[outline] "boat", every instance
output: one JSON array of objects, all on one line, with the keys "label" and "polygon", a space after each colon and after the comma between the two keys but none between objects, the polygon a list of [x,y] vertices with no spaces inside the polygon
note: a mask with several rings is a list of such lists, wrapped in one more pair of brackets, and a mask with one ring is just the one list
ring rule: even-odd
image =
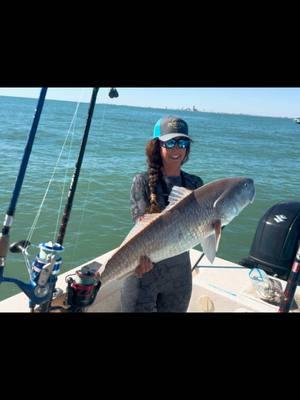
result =
[{"label": "boat", "polygon": [[[237,264],[218,257],[216,257],[212,265],[203,252],[195,249],[189,251],[192,269],[192,294],[188,310],[191,313],[210,313],[214,312],[223,313],[277,313],[282,305],[282,297],[287,294],[288,286],[292,283],[291,276],[291,270],[296,271],[295,266],[299,271],[300,259],[300,251],[298,247],[300,224],[300,202],[294,201],[283,201],[277,203],[267,210],[260,220],[248,255]],[[94,300],[84,311],[91,313],[121,312],[120,295],[123,279],[117,279],[100,289]],[[97,257],[84,264],[58,276],[57,286],[61,291],[51,304],[62,311],[69,311],[66,302],[67,283],[70,276],[75,275],[87,265],[95,265],[104,264],[117,249],[114,249]],[[28,299],[24,293],[20,293],[0,302],[0,312],[29,312]],[[300,311],[300,286],[296,285],[297,281],[294,286],[295,290],[291,299],[289,312],[294,313]],[[255,279],[254,273],[258,273],[259,280]]]},{"label": "boat", "polygon": [[[250,269],[238,264],[216,257],[212,265],[204,255],[193,271],[193,281],[192,294],[188,310],[188,313],[272,313],[278,312],[278,305],[261,298],[249,276]],[[120,295],[120,291],[124,280],[115,280],[100,290],[93,304],[86,309],[85,312],[92,313],[110,313],[121,312]],[[28,298],[24,293],[20,293],[0,302],[0,312],[17,313],[25,313],[30,312],[28,305]],[[66,278],[77,271],[81,266],[58,276],[57,286],[64,291],[66,290]],[[300,286],[296,289],[294,305],[289,312],[300,312]],[[200,251],[192,249],[190,253],[191,264],[194,265],[204,253]],[[102,262],[109,258],[113,250],[98,257],[90,261]],[[53,304],[57,306],[63,306],[64,295],[61,295],[61,300],[59,296]],[[273,278],[277,282],[285,289],[287,282],[281,279]]]},{"label": "boat", "polygon": [[294,118],[294,121],[298,124],[300,124],[300,117],[296,117],[298,118]]},{"label": "boat", "polygon": [[[234,313],[267,312],[300,312],[300,289],[297,285],[300,271],[300,249],[299,245],[300,217],[300,202],[282,201],[267,210],[260,221],[248,256],[237,264],[217,257],[211,263],[204,253],[193,248],[189,251],[192,268],[192,294],[188,310],[189,313],[207,312]],[[78,179],[80,166],[96,99],[97,89],[92,94],[93,105],[89,110],[86,128],[75,171],[72,181],[57,241],[40,244],[40,251],[32,265],[31,281],[29,285],[16,279],[3,276],[8,245],[8,233],[11,226],[18,196],[20,192],[43,103],[46,93],[42,91],[21,166],[11,202],[4,223],[0,240],[0,282],[13,282],[21,288],[22,292],[0,302],[0,312],[18,313],[25,312],[65,312],[111,313],[121,312],[120,295],[124,278],[113,280],[101,289],[87,267],[102,264],[109,259],[116,249],[111,250],[70,271],[60,274],[61,259],[58,255],[62,249],[63,239],[71,209],[70,197],[74,198],[74,180]],[[11,252],[24,252],[30,243],[25,240],[10,245]],[[73,275],[82,278],[80,285],[69,277]]]}]

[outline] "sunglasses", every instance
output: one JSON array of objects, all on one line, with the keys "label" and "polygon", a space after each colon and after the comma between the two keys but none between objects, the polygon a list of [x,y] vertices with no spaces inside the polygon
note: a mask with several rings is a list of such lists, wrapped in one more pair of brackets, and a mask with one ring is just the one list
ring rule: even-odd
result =
[{"label": "sunglasses", "polygon": [[189,148],[190,144],[190,140],[188,139],[171,139],[165,142],[161,142],[161,146],[165,148],[170,149],[174,148],[176,144],[181,149],[185,149]]}]

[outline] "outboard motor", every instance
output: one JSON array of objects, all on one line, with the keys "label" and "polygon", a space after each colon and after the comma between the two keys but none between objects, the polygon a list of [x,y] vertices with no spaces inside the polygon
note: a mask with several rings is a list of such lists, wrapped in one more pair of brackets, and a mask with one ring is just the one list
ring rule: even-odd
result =
[{"label": "outboard motor", "polygon": [[241,260],[240,264],[246,267],[253,268],[261,268],[268,274],[272,276],[276,276],[281,279],[287,280],[293,264],[299,244],[300,236],[300,202],[294,201],[283,201],[272,206],[263,216],[259,222],[251,248],[249,256]]}]

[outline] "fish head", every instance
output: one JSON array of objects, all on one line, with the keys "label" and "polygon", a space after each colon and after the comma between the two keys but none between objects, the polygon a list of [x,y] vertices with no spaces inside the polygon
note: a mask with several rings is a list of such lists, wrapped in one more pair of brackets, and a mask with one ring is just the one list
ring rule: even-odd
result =
[{"label": "fish head", "polygon": [[213,205],[214,212],[217,219],[221,220],[222,226],[226,225],[232,221],[244,208],[254,201],[255,195],[255,189],[254,182],[251,178],[243,177],[239,177],[235,178],[229,178],[222,181],[223,191],[215,201]]},{"label": "fish head", "polygon": [[204,253],[210,262],[213,263],[217,252],[222,232],[221,228],[231,222],[249,203],[253,202],[255,195],[255,189],[253,180],[249,178],[241,177],[223,179],[211,182],[195,190],[194,195],[200,208],[199,216],[201,216],[200,220],[202,225],[200,242]]}]

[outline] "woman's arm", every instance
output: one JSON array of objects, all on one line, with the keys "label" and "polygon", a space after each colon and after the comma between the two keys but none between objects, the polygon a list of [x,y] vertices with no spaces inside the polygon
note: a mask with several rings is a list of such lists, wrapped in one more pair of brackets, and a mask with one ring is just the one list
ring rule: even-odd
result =
[{"label": "woman's arm", "polygon": [[149,202],[147,186],[147,180],[144,174],[137,174],[133,179],[130,195],[131,210],[131,214],[134,221],[145,214],[146,207],[149,207]]},{"label": "woman's arm", "polygon": [[[139,174],[134,177],[131,188],[130,200],[131,204],[131,214],[134,221],[145,214],[145,210],[149,205],[148,193],[147,188],[147,182],[146,178],[144,174]],[[146,255],[140,257],[139,264],[135,270],[135,274],[137,277],[141,277],[147,272],[149,271],[154,267],[151,261]]]}]

